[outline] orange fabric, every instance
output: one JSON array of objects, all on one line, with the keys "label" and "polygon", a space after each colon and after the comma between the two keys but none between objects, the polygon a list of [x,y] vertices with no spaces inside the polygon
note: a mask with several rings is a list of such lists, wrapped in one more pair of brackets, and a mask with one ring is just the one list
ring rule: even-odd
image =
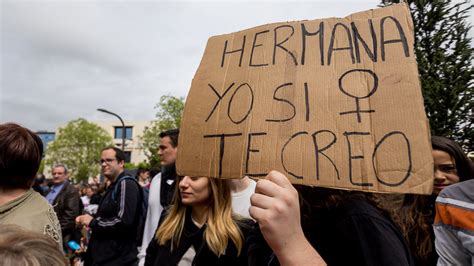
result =
[{"label": "orange fabric", "polygon": [[458,228],[474,231],[474,210],[465,209],[451,205],[447,204],[442,204],[436,203],[436,211],[435,224],[438,224],[440,222],[443,224],[452,226]]}]

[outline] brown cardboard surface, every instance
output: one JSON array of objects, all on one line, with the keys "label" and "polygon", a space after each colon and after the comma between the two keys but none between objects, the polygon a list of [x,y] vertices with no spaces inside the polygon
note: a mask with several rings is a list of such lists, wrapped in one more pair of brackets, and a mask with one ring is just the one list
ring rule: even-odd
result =
[{"label": "brown cardboard surface", "polygon": [[211,37],[208,41],[201,63],[194,78],[186,103],[180,131],[177,170],[180,175],[238,178],[243,176],[262,177],[272,169],[282,171],[293,183],[354,190],[430,194],[433,186],[433,166],[429,134],[413,47],[414,39],[413,24],[406,4],[400,4],[353,14],[347,17],[310,20],[269,24],[229,34]]}]

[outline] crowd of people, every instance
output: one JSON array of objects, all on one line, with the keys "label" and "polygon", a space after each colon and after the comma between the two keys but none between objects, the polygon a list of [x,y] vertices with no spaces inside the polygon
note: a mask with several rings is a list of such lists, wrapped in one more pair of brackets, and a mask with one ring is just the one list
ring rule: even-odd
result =
[{"label": "crowd of people", "polygon": [[456,143],[444,137],[432,136],[432,151],[434,166],[434,187],[432,195],[396,195],[402,200],[388,209],[386,196],[373,193],[294,185],[281,172],[273,171],[257,182],[247,177],[231,180],[177,175],[175,163],[178,152],[179,128],[161,132],[158,152],[162,169],[155,175],[142,168],[133,175],[124,169],[125,154],[117,147],[103,147],[100,156],[101,175],[106,178],[103,183],[91,183],[83,186],[71,184],[67,166],[59,163],[52,167],[52,178],[48,183],[43,176],[36,176],[43,154],[42,142],[32,131],[15,124],[0,124],[0,247],[0,265],[280,265],[474,265],[474,164]]}]

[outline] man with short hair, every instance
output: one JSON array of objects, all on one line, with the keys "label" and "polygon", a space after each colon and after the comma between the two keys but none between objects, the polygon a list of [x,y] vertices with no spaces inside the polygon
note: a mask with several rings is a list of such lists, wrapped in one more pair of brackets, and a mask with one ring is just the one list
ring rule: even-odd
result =
[{"label": "man with short hair", "polygon": [[176,172],[175,163],[177,155],[178,145],[179,129],[170,129],[159,134],[160,140],[158,154],[160,157],[160,163],[162,167],[161,172],[156,175],[151,181],[149,193],[148,207],[144,231],[143,234],[142,243],[138,257],[140,266],[144,265],[147,247],[153,236],[157,228],[162,211],[170,204],[175,187]]},{"label": "man with short hair", "polygon": [[164,208],[168,206],[171,202],[173,195],[175,187],[174,183],[177,176],[175,163],[178,149],[178,145],[179,129],[169,129],[171,130],[164,131],[159,134],[160,139],[160,143],[158,153],[160,157],[160,163],[162,167],[161,175],[160,198],[160,203]]},{"label": "man with short hair", "polygon": [[71,184],[69,182],[68,170],[66,166],[62,164],[57,164],[52,169],[52,187],[46,198],[53,207],[55,212],[58,217],[61,226],[61,230],[63,238],[64,249],[67,251],[67,244],[71,239],[79,243],[81,235],[80,231],[76,229],[75,222],[75,218],[80,215],[81,215],[83,207],[78,190]]},{"label": "man with short hair", "polygon": [[35,231],[49,236],[58,243],[58,248],[62,248],[62,238],[59,223],[53,208],[48,203],[43,196],[31,189],[42,159],[43,147],[41,139],[35,134],[28,129],[12,123],[0,124],[0,226],[8,224],[15,224],[29,230]]},{"label": "man with short hair", "polygon": [[134,178],[128,177],[124,172],[124,164],[125,156],[122,150],[112,147],[102,149],[100,162],[102,174],[112,183],[107,189],[99,205],[95,218],[87,214],[79,216],[75,219],[77,224],[85,226],[89,226],[92,232],[85,258],[85,265],[134,265],[137,260],[137,248],[136,237],[138,233],[139,222],[141,217],[142,199],[141,188]]}]

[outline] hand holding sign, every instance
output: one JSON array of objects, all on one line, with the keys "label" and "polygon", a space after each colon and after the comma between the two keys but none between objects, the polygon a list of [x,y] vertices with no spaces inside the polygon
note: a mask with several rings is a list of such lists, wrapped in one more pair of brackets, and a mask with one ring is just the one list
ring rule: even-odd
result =
[{"label": "hand holding sign", "polygon": [[300,220],[300,211],[298,193],[286,177],[282,173],[275,171],[271,171],[265,178],[258,181],[255,192],[251,198],[250,215],[258,222],[261,231],[267,243],[277,256],[281,265],[325,265],[322,259],[312,247],[306,239],[302,230]]},{"label": "hand holding sign", "polygon": [[284,173],[293,184],[299,184],[367,191],[430,194],[432,189],[432,160],[428,125],[424,107],[414,51],[413,25],[407,4],[398,4],[387,7],[354,14],[342,19],[334,18],[269,24],[229,34],[211,37],[187,98],[181,125],[180,146],[177,161],[177,171],[181,175],[219,177],[217,178],[264,177],[272,168]]}]

